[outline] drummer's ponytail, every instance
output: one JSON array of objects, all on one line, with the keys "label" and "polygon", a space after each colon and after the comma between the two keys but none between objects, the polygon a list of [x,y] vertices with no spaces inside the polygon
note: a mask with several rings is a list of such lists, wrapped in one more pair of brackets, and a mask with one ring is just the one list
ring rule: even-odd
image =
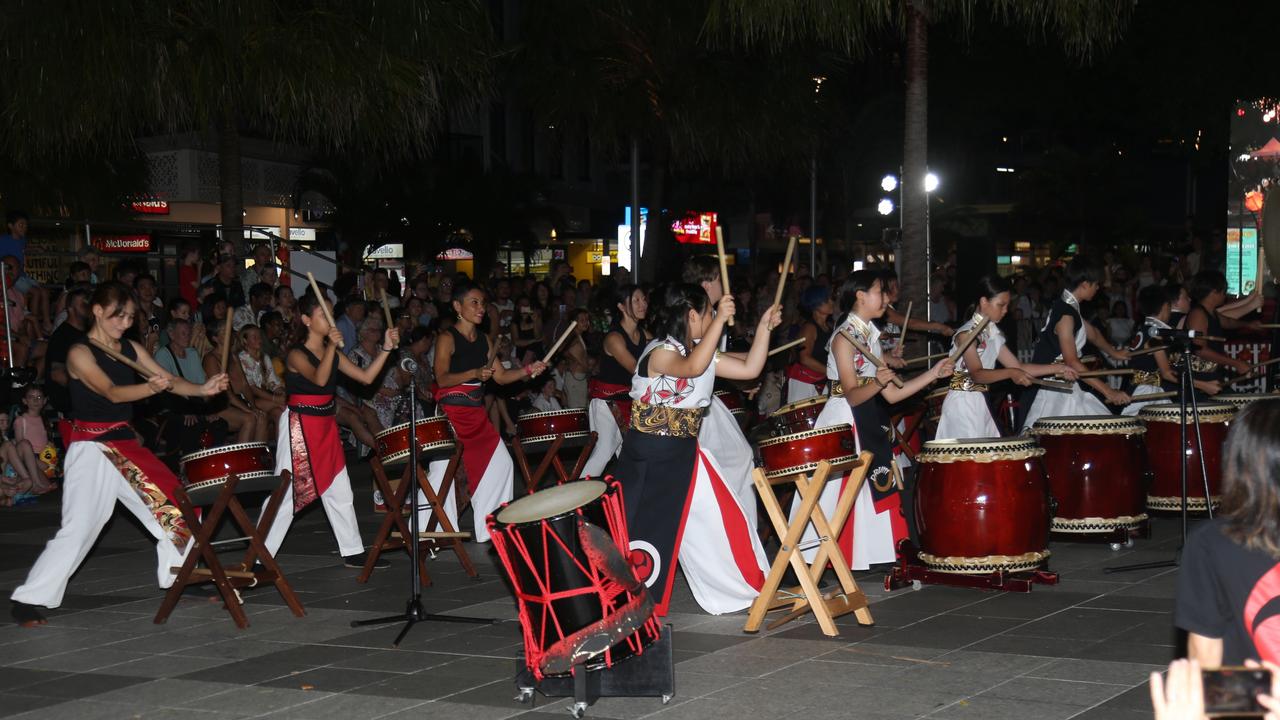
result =
[{"label": "drummer's ponytail", "polygon": [[709,305],[709,298],[701,286],[682,283],[674,283],[657,289],[654,294],[661,299],[654,319],[656,335],[660,338],[669,336],[674,338],[683,344],[689,344],[687,317],[690,310],[700,314],[706,312]]}]

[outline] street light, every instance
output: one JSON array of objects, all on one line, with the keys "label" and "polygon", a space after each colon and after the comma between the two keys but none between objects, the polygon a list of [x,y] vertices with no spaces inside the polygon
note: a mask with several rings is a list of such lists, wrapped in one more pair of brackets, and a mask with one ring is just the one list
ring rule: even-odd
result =
[{"label": "street light", "polygon": [[894,210],[894,204],[892,200],[888,198],[884,198],[879,201],[877,208],[878,212],[883,216],[889,216]]},{"label": "street light", "polygon": [[880,185],[884,192],[893,192],[898,186],[898,181],[897,177],[891,174],[887,174],[882,179]]},{"label": "street light", "polygon": [[925,175],[924,182],[924,188],[926,193],[932,193],[939,187],[939,179],[934,173],[929,172]]}]

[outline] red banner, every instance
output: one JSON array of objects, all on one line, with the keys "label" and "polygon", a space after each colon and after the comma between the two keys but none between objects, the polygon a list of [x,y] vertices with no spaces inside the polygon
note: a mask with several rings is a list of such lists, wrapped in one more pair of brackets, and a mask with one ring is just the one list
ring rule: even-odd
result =
[{"label": "red banner", "polygon": [[701,213],[688,213],[672,223],[672,232],[678,242],[690,244],[716,244],[715,229],[718,223],[718,215],[714,212],[703,212]]},{"label": "red banner", "polygon": [[92,238],[92,245],[103,253],[143,253],[152,251],[152,237],[147,234],[138,234],[136,235],[99,235]]}]

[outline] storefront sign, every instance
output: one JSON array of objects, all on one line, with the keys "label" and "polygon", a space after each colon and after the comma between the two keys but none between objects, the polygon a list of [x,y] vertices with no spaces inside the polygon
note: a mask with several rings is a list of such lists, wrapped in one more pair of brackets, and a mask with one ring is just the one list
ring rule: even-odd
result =
[{"label": "storefront sign", "polygon": [[168,215],[170,211],[167,201],[161,200],[140,200],[131,202],[130,207],[134,213],[143,214]]},{"label": "storefront sign", "polygon": [[289,230],[289,235],[288,239],[291,241],[306,242],[314,242],[316,239],[316,230],[313,228],[290,227]]},{"label": "storefront sign", "polygon": [[152,239],[150,235],[143,234],[135,235],[97,235],[92,238],[93,245],[103,253],[143,253],[152,251]]},{"label": "storefront sign", "polygon": [[399,243],[389,243],[370,248],[366,258],[379,260],[384,259],[396,259],[403,258],[403,244]]},{"label": "storefront sign", "polygon": [[690,244],[715,244],[716,240],[714,233],[719,220],[716,212],[703,212],[701,213],[689,213],[672,223],[672,232],[678,242]]}]

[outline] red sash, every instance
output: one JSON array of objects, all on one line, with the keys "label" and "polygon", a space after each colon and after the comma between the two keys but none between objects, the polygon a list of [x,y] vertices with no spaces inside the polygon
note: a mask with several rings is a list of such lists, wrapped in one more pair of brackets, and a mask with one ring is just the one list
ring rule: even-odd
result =
[{"label": "red sash", "polygon": [[[481,386],[474,384],[467,384],[445,388],[438,388],[435,394],[439,407],[448,418],[456,436],[463,448],[462,458],[467,478],[467,484],[470,494],[475,492],[501,439],[489,418],[482,402],[478,405],[470,404],[478,394],[482,393]],[[465,405],[449,401],[452,400],[469,402]]]},{"label": "red sash", "polygon": [[[63,437],[68,446],[75,442],[94,442],[102,446],[105,456],[115,467],[147,506],[167,537],[180,552],[185,549],[191,536],[175,500],[175,491],[180,485],[179,479],[149,450],[139,443],[126,422],[94,422],[72,420],[63,426],[66,431]],[[106,434],[120,430],[126,431],[131,435],[124,439],[101,439]]]},{"label": "red sash", "polygon": [[787,377],[802,382],[818,385],[826,383],[827,379],[824,373],[818,373],[800,363],[793,363],[787,367],[786,372]]},{"label": "red sash", "polygon": [[298,512],[325,492],[333,483],[337,475],[345,469],[345,459],[334,412],[325,413],[318,409],[334,405],[334,395],[289,395],[287,401],[290,408],[289,425],[293,475],[292,479],[294,511]]}]

